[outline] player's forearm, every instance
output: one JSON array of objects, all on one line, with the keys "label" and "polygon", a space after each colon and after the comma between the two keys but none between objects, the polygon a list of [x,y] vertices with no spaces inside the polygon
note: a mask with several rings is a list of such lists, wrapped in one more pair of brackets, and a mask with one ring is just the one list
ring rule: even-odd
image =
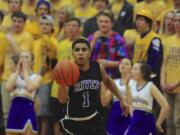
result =
[{"label": "player's forearm", "polygon": [[159,116],[157,120],[157,123],[162,124],[165,120],[167,116],[169,109],[168,105],[167,107],[163,107],[160,112]]},{"label": "player's forearm", "polygon": [[118,89],[116,85],[113,80],[109,77],[109,78],[106,83],[103,83],[106,85],[107,89],[109,89],[121,102],[123,99],[123,98],[121,94],[120,94]]},{"label": "player's forearm", "polygon": [[68,89],[67,91],[68,88],[67,87],[59,86],[58,93],[58,98],[59,102],[63,104],[67,102],[68,98]]},{"label": "player's forearm", "polygon": [[102,59],[98,60],[98,62],[104,66],[106,68],[117,68],[119,66],[119,62],[117,61],[113,61]]},{"label": "player's forearm", "polygon": [[104,107],[108,106],[110,102],[112,99],[112,93],[103,85],[105,84],[101,84],[101,86],[100,97],[102,106]]},{"label": "player's forearm", "polygon": [[16,73],[15,73],[11,76],[10,77],[6,83],[5,85],[5,89],[8,91],[12,91],[14,87],[19,74],[18,73],[17,71]]}]

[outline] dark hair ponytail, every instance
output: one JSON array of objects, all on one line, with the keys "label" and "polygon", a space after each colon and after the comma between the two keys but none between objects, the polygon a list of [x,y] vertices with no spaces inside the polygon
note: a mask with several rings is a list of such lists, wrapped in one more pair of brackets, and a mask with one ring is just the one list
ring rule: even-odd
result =
[{"label": "dark hair ponytail", "polygon": [[145,62],[137,62],[140,63],[141,66],[140,67],[141,72],[142,76],[145,81],[150,81],[151,79],[151,74],[152,72],[150,66]]}]

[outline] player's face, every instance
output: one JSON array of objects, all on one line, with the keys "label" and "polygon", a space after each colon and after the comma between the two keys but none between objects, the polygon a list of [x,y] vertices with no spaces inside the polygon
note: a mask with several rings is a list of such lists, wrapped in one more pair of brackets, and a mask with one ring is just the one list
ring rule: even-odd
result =
[{"label": "player's face", "polygon": [[9,3],[9,8],[11,12],[20,11],[21,7],[21,5],[20,0],[10,0]]},{"label": "player's face", "polygon": [[139,63],[137,63],[133,65],[131,72],[132,74],[132,78],[137,81],[138,80],[142,79],[141,71],[140,66],[141,68],[141,64]]},{"label": "player's face", "polygon": [[45,21],[41,20],[40,23],[40,27],[43,34],[50,34],[52,31],[52,24],[49,23]]},{"label": "player's face", "polygon": [[131,67],[131,61],[129,59],[125,58],[121,61],[121,62],[119,66],[119,69],[120,73],[130,73],[131,69],[132,65]]},{"label": "player's face", "polygon": [[38,16],[47,15],[48,13],[48,8],[45,4],[41,4],[38,8],[37,10],[37,14]]},{"label": "player's face", "polygon": [[180,33],[180,12],[179,14],[175,16],[174,25],[175,25],[175,29],[177,33]]},{"label": "player's face", "polygon": [[165,20],[165,28],[167,28],[167,29],[172,31],[173,29],[174,31],[174,14],[171,12],[170,12],[166,15]]},{"label": "player's face", "polygon": [[105,34],[110,32],[111,30],[113,25],[110,18],[107,16],[102,15],[100,17],[99,15],[98,21],[98,25],[99,29],[102,33],[106,33]]},{"label": "player's face", "polygon": [[148,25],[145,20],[144,17],[138,17],[136,20],[136,24],[137,32],[138,30],[141,34],[142,33],[147,31],[149,26]]},{"label": "player's face", "polygon": [[24,28],[25,23],[23,19],[22,18],[14,17],[12,19],[12,23],[13,31],[17,33],[22,32]]},{"label": "player's face", "polygon": [[73,56],[75,60],[75,62],[79,65],[84,65],[89,62],[90,55],[90,51],[87,45],[83,43],[77,43],[73,49],[72,54],[73,52]]}]

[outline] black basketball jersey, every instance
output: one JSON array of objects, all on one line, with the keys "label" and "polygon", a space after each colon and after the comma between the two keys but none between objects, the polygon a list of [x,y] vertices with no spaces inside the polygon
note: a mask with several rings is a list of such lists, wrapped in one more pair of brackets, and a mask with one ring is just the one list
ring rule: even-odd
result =
[{"label": "black basketball jersey", "polygon": [[102,79],[100,71],[100,67],[99,63],[95,62],[90,62],[90,67],[88,71],[81,71],[80,69],[80,77],[76,84],[73,86],[69,87],[69,100],[67,104],[67,116],[77,118],[87,117],[91,115],[97,111],[97,107],[99,95],[100,87]]}]

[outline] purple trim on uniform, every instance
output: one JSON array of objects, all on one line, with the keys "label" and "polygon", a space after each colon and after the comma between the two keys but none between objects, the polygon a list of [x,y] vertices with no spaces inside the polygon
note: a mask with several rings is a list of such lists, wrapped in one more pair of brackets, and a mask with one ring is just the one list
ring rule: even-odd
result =
[{"label": "purple trim on uniform", "polygon": [[123,135],[126,130],[127,129],[130,122],[130,117],[126,117],[122,115],[122,109],[120,107],[120,103],[119,101],[115,101],[112,106],[108,116],[107,128],[107,132],[112,135]]},{"label": "purple trim on uniform", "polygon": [[133,118],[132,116],[131,122],[129,126],[126,134],[124,135],[157,135],[156,130],[155,122],[154,118],[152,114],[144,111],[139,110],[135,110],[133,113]]},{"label": "purple trim on uniform", "polygon": [[15,97],[12,101],[11,105],[7,122],[6,131],[9,132],[21,133],[25,131],[27,127],[26,128],[27,124],[30,124],[33,132],[36,133],[37,133],[37,120],[35,115],[34,106],[34,102],[32,100],[22,97]]}]

